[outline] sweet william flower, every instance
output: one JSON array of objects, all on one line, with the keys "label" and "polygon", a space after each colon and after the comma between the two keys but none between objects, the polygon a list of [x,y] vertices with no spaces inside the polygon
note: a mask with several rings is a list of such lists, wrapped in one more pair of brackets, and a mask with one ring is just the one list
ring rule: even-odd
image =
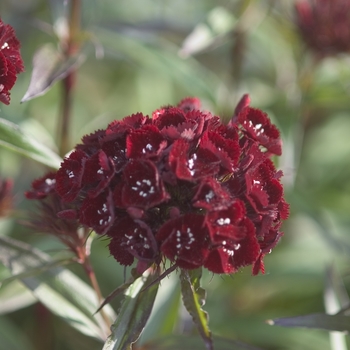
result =
[{"label": "sweet william flower", "polygon": [[[129,266],[137,259],[139,271],[154,263],[159,264],[167,258],[173,262],[173,266],[185,269],[195,269],[203,266],[215,273],[234,273],[242,266],[253,265],[253,274],[264,271],[263,257],[275,246],[282,235],[280,223],[288,217],[288,207],[283,196],[283,188],[280,182],[282,173],[275,168],[269,157],[281,154],[281,143],[279,131],[262,111],[249,107],[249,98],[246,94],[236,109],[233,119],[225,126],[218,117],[200,110],[200,101],[196,98],[186,98],[176,106],[166,106],[157,110],[149,117],[139,113],[113,122],[105,129],[83,137],[82,141],[64,161],[55,175],[55,183],[52,195],[58,196],[70,209],[56,213],[61,217],[75,216],[81,225],[91,227],[97,234],[109,236],[109,251],[120,264]],[[47,194],[47,188],[38,187],[37,192]]]},{"label": "sweet william flower", "polygon": [[350,0],[299,0],[295,6],[296,10],[297,22],[301,36],[309,48],[319,57],[332,56],[341,53],[346,53],[350,52]]},{"label": "sweet william flower", "polygon": [[10,91],[14,85],[17,79],[18,74],[24,71],[23,62],[20,53],[20,43],[16,37],[13,28],[9,25],[4,24],[0,18],[0,102],[1,102],[7,105],[10,103]]}]

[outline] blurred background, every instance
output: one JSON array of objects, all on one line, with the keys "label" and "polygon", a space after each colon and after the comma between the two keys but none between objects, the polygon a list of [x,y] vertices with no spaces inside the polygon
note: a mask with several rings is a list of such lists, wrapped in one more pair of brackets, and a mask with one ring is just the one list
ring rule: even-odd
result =
[{"label": "blurred background", "polygon": [[[148,114],[163,105],[176,104],[184,97],[197,95],[202,101],[203,108],[229,120],[240,97],[247,92],[251,98],[251,105],[266,112],[281,131],[283,142],[283,154],[275,163],[283,172],[286,197],[291,206],[290,218],[283,225],[284,237],[272,253],[265,258],[266,274],[252,277],[249,267],[232,276],[214,276],[206,271],[201,285],[207,290],[207,300],[204,308],[210,315],[210,327],[213,333],[238,340],[263,349],[280,350],[302,349],[307,350],[331,349],[328,332],[308,329],[272,327],[265,320],[327,311],[327,290],[332,289],[341,295],[340,305],[348,302],[346,291],[350,286],[349,272],[350,250],[349,226],[350,222],[350,55],[344,54],[319,59],[306,46],[298,32],[294,1],[252,0],[83,0],[82,27],[89,39],[84,47],[85,61],[79,68],[74,92],[73,117],[70,133],[71,148],[85,135],[113,121],[139,111]],[[33,54],[46,43],[57,45],[57,34],[67,1],[19,0],[1,0],[0,15],[3,21],[13,26],[20,41],[26,71],[20,75],[11,93],[11,106],[0,106],[2,117],[15,123],[55,151],[61,96],[61,83],[55,84],[44,96],[19,104],[30,83]],[[0,288],[0,349],[44,350],[101,349],[102,344],[77,332],[41,305],[17,282],[12,282]],[[17,222],[32,204],[25,200],[23,193],[34,179],[46,172],[44,166],[0,148],[0,177],[14,179],[14,217],[0,219],[0,233],[31,244],[57,258],[68,254],[60,242],[53,237],[34,233]],[[140,341],[141,345],[158,336],[192,331],[191,321],[181,306],[177,276],[162,281],[154,313]],[[107,295],[123,282],[124,271],[109,254],[105,240],[95,240],[92,245],[92,259],[103,294]],[[86,280],[80,266],[70,264],[68,268]],[[9,276],[7,270],[0,265],[0,280]],[[118,310],[118,298],[111,304]]]}]

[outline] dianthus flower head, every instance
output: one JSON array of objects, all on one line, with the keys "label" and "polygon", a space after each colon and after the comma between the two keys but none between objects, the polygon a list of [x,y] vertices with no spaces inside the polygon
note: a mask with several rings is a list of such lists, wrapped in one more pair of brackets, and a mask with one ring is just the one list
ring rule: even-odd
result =
[{"label": "dianthus flower head", "polygon": [[20,53],[20,43],[16,37],[13,28],[9,25],[4,24],[0,18],[0,102],[1,102],[7,105],[10,103],[10,91],[14,85],[16,81],[18,74],[24,71],[23,62]]},{"label": "dianthus flower head", "polygon": [[282,173],[275,168],[269,157],[281,154],[281,143],[279,131],[262,111],[249,107],[249,99],[245,96],[232,121],[225,126],[218,117],[200,110],[200,101],[195,98],[184,99],[177,107],[167,106],[156,110],[151,117],[138,113],[110,123],[107,128],[83,137],[82,141],[64,161],[55,176],[55,193],[73,209],[58,214],[62,217],[69,214],[78,218],[80,224],[90,227],[98,234],[110,237],[109,248],[112,255],[122,265],[132,265],[135,259],[145,268],[153,263],[159,264],[166,258],[182,269],[195,269],[203,266],[215,273],[233,273],[242,266],[253,265],[253,274],[264,270],[262,259],[276,245],[282,234],[280,230],[281,222],[288,217],[288,206],[283,197],[283,190],[280,180]]},{"label": "dianthus flower head", "polygon": [[350,52],[350,0],[299,0],[296,4],[297,23],[302,37],[309,48],[319,57],[331,56],[340,53],[346,53]]}]

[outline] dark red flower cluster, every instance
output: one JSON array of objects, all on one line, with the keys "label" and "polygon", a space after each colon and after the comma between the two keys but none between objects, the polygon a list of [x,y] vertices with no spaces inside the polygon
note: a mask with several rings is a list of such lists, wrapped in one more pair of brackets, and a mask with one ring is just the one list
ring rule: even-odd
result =
[{"label": "dark red flower cluster", "polygon": [[154,112],[151,118],[140,113],[112,122],[107,128],[86,136],[70,155],[66,158],[52,180],[53,176],[35,182],[29,197],[35,198],[45,197],[53,191],[71,208],[57,213],[61,218],[78,220],[80,224],[90,227],[98,234],[110,237],[109,250],[116,260],[123,265],[130,265],[137,259],[141,270],[153,263],[159,264],[165,256],[181,268],[193,269],[203,266],[215,273],[233,273],[240,267],[253,264],[253,274],[264,270],[262,259],[277,243],[282,234],[280,230],[281,221],[288,217],[288,206],[283,197],[283,188],[280,182],[282,172],[275,169],[270,157],[281,154],[281,142],[279,132],[262,111],[249,107],[249,99],[245,95],[230,123],[224,125],[217,116],[199,110],[200,102],[195,98],[184,99],[177,107],[164,107]]},{"label": "dark red flower cluster", "polygon": [[333,55],[340,53],[350,52],[350,0],[301,0],[296,3],[297,23],[299,27],[301,35],[305,42],[314,53],[321,57]]},{"label": "dark red flower cluster", "polygon": [[21,45],[15,35],[13,28],[9,25],[5,25],[0,18],[0,102],[8,105],[10,102],[10,91],[14,85],[16,81],[18,74],[24,71],[23,61],[22,60],[19,49]]}]

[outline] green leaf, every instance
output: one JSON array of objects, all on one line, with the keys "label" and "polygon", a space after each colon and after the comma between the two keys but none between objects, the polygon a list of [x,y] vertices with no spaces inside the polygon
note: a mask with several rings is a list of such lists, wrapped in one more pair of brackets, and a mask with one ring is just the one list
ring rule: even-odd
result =
[{"label": "green leaf", "polygon": [[14,281],[6,286],[1,285],[0,292],[0,314],[4,314],[16,311],[37,302],[37,299],[33,295],[23,284],[18,281]]},{"label": "green leaf", "polygon": [[202,273],[202,269],[201,268],[194,270],[186,270],[182,269],[180,277],[181,283],[181,291],[184,305],[191,316],[208,350],[212,350],[213,346],[211,336],[211,332],[208,326],[208,314],[201,308],[205,303],[205,299],[206,293],[204,289],[200,287],[200,281]]},{"label": "green leaf", "polygon": [[[170,335],[163,338],[157,339],[147,343],[143,345],[142,350],[175,350],[184,349],[199,350],[203,350],[203,345],[202,341],[199,337],[191,336]],[[213,341],[215,346],[215,350],[258,350],[260,349],[237,341],[216,336],[213,336]],[[187,344],[185,349],[184,344]]]},{"label": "green leaf", "polygon": [[225,39],[227,42],[227,35],[231,35],[237,21],[233,16],[228,9],[219,6],[214,8],[208,13],[206,21],[199,23],[189,35],[185,39],[179,54],[183,57],[187,57],[203,51],[211,47],[221,45]]},{"label": "green leaf", "polygon": [[28,101],[36,97],[44,95],[53,85],[54,83],[63,79],[69,74],[80,66],[85,61],[85,55],[81,54],[76,56],[67,58],[62,55],[54,45],[50,44],[46,44],[38,49],[33,58],[33,69],[30,83],[27,91],[21,101],[22,102]]},{"label": "green leaf", "polygon": [[145,326],[152,310],[155,298],[157,294],[159,284],[157,282],[149,287],[146,287],[159,277],[159,272],[152,274],[148,269],[143,275],[135,280],[130,286],[125,293],[125,298],[122,303],[121,309],[115,322],[112,326],[112,333],[104,345],[103,350],[127,350],[131,349],[132,344],[136,342]]},{"label": "green leaf", "polygon": [[[120,54],[136,63],[144,69],[148,70],[154,74],[158,74],[167,77],[187,88],[187,93],[208,98],[211,102],[216,103],[217,99],[216,92],[219,86],[225,92],[225,88],[218,77],[214,73],[198,63],[196,60],[190,57],[185,60],[180,58],[177,53],[179,47],[175,47],[168,42],[164,41],[162,43],[165,47],[160,47],[153,44],[141,42],[140,40],[115,32],[99,28],[95,28],[94,33],[98,38],[102,45],[106,48],[106,52],[110,52],[119,57]],[[159,46],[159,37],[157,43]]]},{"label": "green leaf", "polygon": [[33,350],[34,348],[30,342],[26,335],[27,332],[23,329],[19,329],[12,323],[8,317],[0,317],[0,335],[1,343],[0,348],[2,349],[21,350],[25,349],[26,350]]},{"label": "green leaf", "polygon": [[0,146],[1,146],[25,156],[41,163],[49,167],[57,169],[62,161],[62,159],[55,153],[44,145],[37,141],[35,138],[24,133],[21,128],[17,125],[4,119],[0,118]]},{"label": "green leaf", "polygon": [[161,281],[156,300],[154,304],[152,312],[145,329],[138,343],[140,345],[155,338],[157,338],[171,334],[176,327],[180,316],[179,309],[181,302],[181,297],[178,275],[171,273],[165,278],[160,277]]},{"label": "green leaf", "polygon": [[[8,237],[0,237],[0,260],[12,275],[18,275],[23,276],[28,270],[32,275],[29,277],[20,277],[21,282],[32,292],[34,296],[50,310],[82,333],[101,340],[104,340],[109,332],[108,327],[104,322],[100,314],[93,315],[98,306],[98,301],[94,290],[70,271],[59,267],[55,267],[43,272],[41,266],[51,264],[53,260],[46,254],[24,243]],[[105,306],[104,310],[112,320],[115,316],[113,311],[109,306]],[[36,267],[40,273],[34,277]]]},{"label": "green leaf", "polygon": [[318,313],[320,314],[313,314],[301,316],[282,318],[267,321],[268,324],[286,327],[301,327],[319,329],[331,331],[350,332],[350,316],[334,315],[330,315],[324,314]]}]

